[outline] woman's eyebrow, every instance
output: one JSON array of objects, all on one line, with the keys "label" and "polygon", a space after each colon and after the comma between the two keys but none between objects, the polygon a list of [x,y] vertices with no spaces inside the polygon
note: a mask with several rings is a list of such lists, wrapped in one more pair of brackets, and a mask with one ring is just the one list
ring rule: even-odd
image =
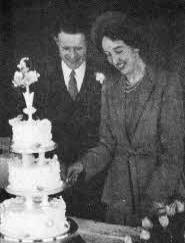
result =
[{"label": "woman's eyebrow", "polygon": [[124,46],[120,45],[113,48],[115,50],[119,49],[123,47]]}]

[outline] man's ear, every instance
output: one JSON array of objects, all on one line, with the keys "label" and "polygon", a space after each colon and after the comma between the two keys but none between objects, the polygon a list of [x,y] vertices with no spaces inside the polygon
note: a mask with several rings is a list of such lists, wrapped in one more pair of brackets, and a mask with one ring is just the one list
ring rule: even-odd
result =
[{"label": "man's ear", "polygon": [[56,44],[58,45],[58,39],[55,35],[53,38]]}]

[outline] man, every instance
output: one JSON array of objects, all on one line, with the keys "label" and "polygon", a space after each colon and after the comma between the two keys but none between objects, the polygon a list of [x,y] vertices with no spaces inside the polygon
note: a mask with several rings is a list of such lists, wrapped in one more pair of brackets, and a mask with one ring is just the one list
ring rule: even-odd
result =
[{"label": "man", "polygon": [[[45,71],[47,76],[46,78],[49,83],[48,98],[46,116],[51,120],[53,129],[53,137],[58,146],[58,154],[63,168],[64,164],[66,168],[77,160],[98,142],[99,136],[100,111],[101,105],[101,86],[100,82],[96,80],[96,73],[101,72],[100,65],[94,62],[87,57],[87,40],[85,34],[85,28],[84,23],[87,22],[73,14],[67,20],[59,18],[54,27],[53,38],[58,49],[59,54],[54,61]],[[95,211],[91,208],[97,208],[96,204],[99,200],[103,183],[104,172],[98,175],[98,179],[94,178],[88,187],[82,183],[73,188],[71,192],[66,191],[64,196],[67,202],[69,213],[81,217],[91,217],[95,216]],[[102,213],[99,212],[97,214],[99,218]]]}]

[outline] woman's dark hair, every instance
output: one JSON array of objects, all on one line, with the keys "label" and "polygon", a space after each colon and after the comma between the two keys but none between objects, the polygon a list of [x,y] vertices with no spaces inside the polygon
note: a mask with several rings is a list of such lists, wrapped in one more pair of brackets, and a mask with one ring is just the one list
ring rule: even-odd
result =
[{"label": "woman's dark hair", "polygon": [[145,34],[140,23],[137,19],[130,18],[122,13],[120,12],[114,11],[116,12],[106,12],[97,18],[92,27],[91,32],[91,38],[93,42],[100,51],[103,52],[102,47],[102,40],[105,35],[107,37],[114,41],[115,40],[120,40],[124,41],[124,43],[133,48],[138,48],[140,51],[140,55],[146,62],[149,45],[148,42],[145,37]]}]

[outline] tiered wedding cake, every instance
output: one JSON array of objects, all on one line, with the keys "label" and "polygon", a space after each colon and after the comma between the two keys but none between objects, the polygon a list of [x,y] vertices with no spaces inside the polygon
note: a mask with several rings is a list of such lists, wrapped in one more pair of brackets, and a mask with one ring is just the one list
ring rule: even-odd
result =
[{"label": "tiered wedding cake", "polygon": [[[45,152],[53,150],[55,148],[55,144],[52,140],[51,127],[50,121],[46,119],[40,120],[33,120],[32,115],[36,110],[33,106],[33,101],[34,93],[29,91],[29,86],[38,80],[39,74],[35,71],[31,71],[27,66],[28,58],[23,58],[18,66],[19,70],[15,72],[13,83],[15,87],[18,86],[23,86],[27,91],[23,93],[27,107],[23,111],[28,116],[28,120],[22,120],[22,116],[19,116],[9,121],[9,122],[12,127],[12,150],[16,155],[8,162],[9,170],[9,184],[6,190],[18,197],[6,200],[0,205],[0,231],[4,238],[16,240],[20,241],[45,240],[56,238],[65,234],[69,229],[69,225],[65,217],[66,207],[65,203],[61,197],[48,200],[48,195],[57,193],[62,190],[62,186],[63,184],[60,178],[60,167],[56,154],[51,159],[45,158]],[[38,157],[34,155],[38,153]]]}]

